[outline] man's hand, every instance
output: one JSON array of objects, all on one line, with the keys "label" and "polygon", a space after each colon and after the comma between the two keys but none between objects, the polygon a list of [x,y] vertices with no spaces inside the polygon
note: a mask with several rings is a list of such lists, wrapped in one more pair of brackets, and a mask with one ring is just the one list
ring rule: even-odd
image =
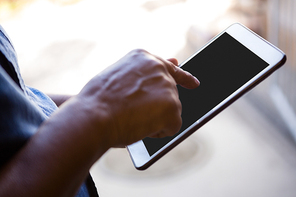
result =
[{"label": "man's hand", "polygon": [[[176,84],[180,85],[187,88],[195,88],[199,86],[199,81],[189,73],[183,70],[177,66],[178,63],[176,59],[165,60],[151,54],[143,50],[134,50],[91,80],[82,90],[77,97],[91,111],[88,115],[87,120],[93,132],[98,132],[100,138],[104,138],[109,145],[115,147],[128,145],[141,139],[148,136],[153,137],[162,137],[174,135],[180,129],[182,121],[181,118],[181,104],[179,100]],[[103,133],[99,132],[102,122],[102,113],[105,126],[109,129]]]},{"label": "man's hand", "polygon": [[111,147],[121,147],[137,141],[147,136],[162,137],[175,134],[181,126],[181,104],[179,100],[176,83],[188,88],[196,88],[200,84],[193,76],[179,68],[175,59],[168,61],[152,55],[142,50],[135,50],[128,54],[112,66],[95,77],[88,83],[78,95],[71,98],[61,105],[60,109],[41,125],[38,130],[22,148],[0,171],[0,196],[74,196],[88,174],[90,167]]}]

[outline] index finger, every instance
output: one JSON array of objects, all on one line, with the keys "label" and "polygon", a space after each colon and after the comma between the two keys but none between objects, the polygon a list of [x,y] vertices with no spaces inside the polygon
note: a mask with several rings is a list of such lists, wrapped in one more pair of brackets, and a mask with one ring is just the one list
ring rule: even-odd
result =
[{"label": "index finger", "polygon": [[149,54],[153,56],[159,60],[163,62],[167,69],[170,75],[172,76],[176,83],[186,88],[191,89],[197,88],[200,84],[199,80],[190,73],[184,70],[178,66],[178,62],[177,59],[173,58],[166,60],[163,59],[155,55],[153,55],[149,53]]},{"label": "index finger", "polygon": [[186,71],[185,71],[177,65],[173,63],[176,63],[176,59],[170,59],[167,61],[167,68],[172,77],[175,79],[176,83],[184,87],[189,89],[193,89],[199,86],[200,84],[199,80],[190,73]]}]

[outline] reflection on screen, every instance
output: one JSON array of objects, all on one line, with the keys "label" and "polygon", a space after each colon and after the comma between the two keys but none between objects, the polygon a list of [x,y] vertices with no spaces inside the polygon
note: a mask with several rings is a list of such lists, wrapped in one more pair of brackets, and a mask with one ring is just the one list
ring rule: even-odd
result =
[{"label": "reflection on screen", "polygon": [[182,106],[182,117],[183,123],[179,133],[172,137],[167,137],[159,139],[151,138],[145,138],[143,141],[150,155],[151,156],[181,132],[187,128],[225,99],[235,91],[269,65],[266,62],[252,52],[237,41],[227,33],[223,33],[220,37],[213,42],[196,56],[185,64],[182,68],[190,72],[200,80],[201,84],[198,88],[191,90],[186,89],[178,85],[179,96]]}]

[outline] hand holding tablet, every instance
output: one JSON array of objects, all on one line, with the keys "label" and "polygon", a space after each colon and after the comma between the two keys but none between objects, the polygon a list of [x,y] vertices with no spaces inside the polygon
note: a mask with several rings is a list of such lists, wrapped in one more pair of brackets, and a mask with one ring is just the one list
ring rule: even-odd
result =
[{"label": "hand holding tablet", "polygon": [[198,78],[201,83],[200,87],[190,90],[182,87],[178,85],[179,98],[182,104],[182,126],[178,133],[171,137],[159,138],[146,138],[127,147],[134,164],[137,169],[142,170],[146,169],[173,148],[185,139],[203,125],[249,90],[258,84],[285,63],[286,58],[285,54],[274,46],[245,27],[239,24],[234,24],[212,39],[210,42],[180,65],[182,69],[191,73]]}]

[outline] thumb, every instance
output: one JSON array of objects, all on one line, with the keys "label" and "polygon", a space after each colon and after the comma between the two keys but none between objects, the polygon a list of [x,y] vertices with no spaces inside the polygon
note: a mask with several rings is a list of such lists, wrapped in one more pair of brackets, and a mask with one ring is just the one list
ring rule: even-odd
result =
[{"label": "thumb", "polygon": [[166,59],[175,65],[176,66],[178,66],[178,60],[175,58],[168,58],[170,59]]}]

